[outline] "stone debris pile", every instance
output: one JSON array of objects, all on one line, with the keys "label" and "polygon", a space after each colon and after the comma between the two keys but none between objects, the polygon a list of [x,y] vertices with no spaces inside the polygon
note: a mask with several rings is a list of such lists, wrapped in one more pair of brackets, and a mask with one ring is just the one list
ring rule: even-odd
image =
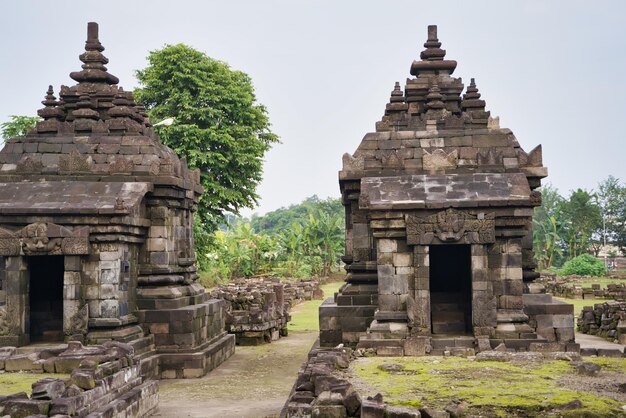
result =
[{"label": "stone debris pile", "polygon": [[148,416],[155,411],[158,403],[158,385],[156,381],[142,378],[139,361],[135,356],[132,346],[118,342],[110,341],[98,346],[84,346],[79,342],[72,342],[36,352],[20,353],[16,347],[3,347],[0,353],[0,368],[9,372],[69,373],[69,378],[45,378],[32,384],[32,397],[23,392],[0,397],[0,416],[20,417],[35,416],[78,417],[88,416],[92,418],[117,417],[141,417]]},{"label": "stone debris pile", "polygon": [[626,300],[626,282],[622,283],[613,283],[607,284],[606,288],[602,288],[600,284],[592,284],[591,287],[584,287],[576,282],[585,278],[580,276],[567,276],[559,277],[543,276],[538,282],[544,285],[547,292],[555,296],[574,299],[601,299]]},{"label": "stone debris pile", "polygon": [[577,327],[577,331],[585,334],[596,335],[621,344],[626,344],[626,301],[607,301],[609,302],[599,303],[592,306],[585,306],[578,317]]},{"label": "stone debris pile", "polygon": [[274,341],[287,334],[287,324],[291,318],[289,312],[294,305],[305,300],[320,299],[324,296],[319,286],[319,280],[315,278],[300,281],[294,280],[283,281],[273,278],[261,278],[243,279],[223,285],[209,291],[210,297],[223,300],[226,306],[225,313],[226,328],[229,333],[235,334],[237,345],[256,345]]}]

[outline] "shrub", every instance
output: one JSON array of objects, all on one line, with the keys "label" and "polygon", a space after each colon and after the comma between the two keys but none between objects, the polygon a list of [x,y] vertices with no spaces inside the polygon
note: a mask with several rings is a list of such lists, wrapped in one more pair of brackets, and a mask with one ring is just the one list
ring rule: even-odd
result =
[{"label": "shrub", "polygon": [[606,268],[603,261],[594,257],[589,254],[583,254],[566,262],[560,270],[558,271],[559,275],[570,275],[593,276],[603,276],[606,272]]}]

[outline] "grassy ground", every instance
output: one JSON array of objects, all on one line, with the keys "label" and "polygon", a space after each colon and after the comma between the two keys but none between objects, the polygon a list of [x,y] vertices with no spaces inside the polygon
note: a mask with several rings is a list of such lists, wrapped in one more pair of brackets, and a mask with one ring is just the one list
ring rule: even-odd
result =
[{"label": "grassy ground", "polygon": [[0,395],[4,396],[20,392],[27,392],[30,396],[32,389],[32,384],[39,380],[49,377],[58,378],[65,378],[69,377],[68,375],[60,374],[18,373],[0,373]]},{"label": "grassy ground", "polygon": [[617,278],[601,277],[591,277],[589,278],[585,278],[575,282],[574,283],[578,284],[583,287],[591,287],[592,284],[600,284],[601,288],[606,288],[608,284],[617,284],[626,283],[626,280]]},{"label": "grassy ground", "polygon": [[[308,331],[318,331],[319,329],[318,308],[324,300],[310,300],[295,306],[291,313],[292,318],[288,326],[289,332]],[[320,286],[324,292],[324,298],[327,298],[331,296],[343,285],[343,281],[333,282]]]},{"label": "grassy ground", "polygon": [[574,305],[574,315],[577,317],[585,306],[592,306],[592,308],[595,304],[602,303],[609,300],[603,299],[574,299],[555,297],[556,300],[562,301],[566,303]]},{"label": "grassy ground", "polygon": [[[601,417],[624,416],[623,399],[619,401],[579,387],[572,386],[567,382],[579,382],[580,378],[567,361],[539,361],[521,365],[508,362],[479,362],[472,359],[452,357],[385,358],[358,358],[351,367],[360,388],[368,393],[382,392],[386,403],[411,407],[428,407],[443,408],[449,405],[461,405],[468,415],[477,416],[522,417]],[[603,365],[605,375],[601,378],[610,382],[615,378],[624,380],[626,370],[626,359],[585,359]],[[385,363],[394,363],[404,367],[399,371],[385,371],[378,367]],[[575,400],[582,402],[582,408],[567,410],[562,407]]]}]

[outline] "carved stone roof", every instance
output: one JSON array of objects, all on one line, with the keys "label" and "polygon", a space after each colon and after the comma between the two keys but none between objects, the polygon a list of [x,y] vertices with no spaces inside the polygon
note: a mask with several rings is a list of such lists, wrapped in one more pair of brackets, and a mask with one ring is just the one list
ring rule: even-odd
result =
[{"label": "carved stone roof", "polygon": [[173,186],[194,191],[197,197],[201,192],[199,172],[189,170],[185,161],[180,159],[171,149],[162,144],[154,131],[143,106],[134,99],[132,92],[125,91],[118,84],[118,78],[109,73],[105,65],[109,60],[101,53],[105,50],[99,40],[97,23],[91,22],[88,27],[85,51],[79,57],[83,64],[81,70],[73,72],[69,76],[78,83],[72,86],[61,86],[58,101],[50,85],[42,102],[45,107],[37,112],[42,119],[25,137],[10,139],[0,153],[0,182],[54,180],[111,181],[127,181],[151,182],[157,185]]},{"label": "carved stone roof", "polygon": [[492,118],[473,78],[463,95],[464,86],[461,78],[451,76],[457,65],[456,61],[446,59],[446,51],[441,49],[436,26],[429,26],[425,49],[420,55],[421,59],[413,62],[409,73],[415,77],[406,79],[404,90],[396,83],[382,118],[376,125],[376,131],[366,134],[355,152],[343,155],[343,169],[339,172],[340,183],[370,177],[381,177],[415,175],[435,175],[489,173],[521,173],[526,176],[527,182],[531,190],[540,186],[540,179],[548,174],[542,162],[542,150],[540,144],[528,153],[523,150],[511,130],[499,128],[499,118]]},{"label": "carved stone roof", "polygon": [[131,211],[136,209],[146,193],[153,190],[151,183],[129,182],[93,182],[75,181],[73,182],[10,183],[0,183],[0,214],[32,214],[40,215],[57,213],[98,215],[107,214],[127,214]]},{"label": "carved stone roof", "polygon": [[530,198],[531,192],[525,177],[522,173],[492,173],[486,174],[417,175],[385,177],[369,177],[361,180],[361,190],[359,206],[363,208],[387,210],[388,209],[439,209],[448,207],[495,206],[531,206]]}]

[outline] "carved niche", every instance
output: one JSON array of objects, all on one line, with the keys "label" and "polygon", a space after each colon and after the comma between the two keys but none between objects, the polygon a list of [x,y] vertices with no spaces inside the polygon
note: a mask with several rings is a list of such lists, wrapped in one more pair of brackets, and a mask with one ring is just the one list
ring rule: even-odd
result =
[{"label": "carved niche", "polygon": [[89,247],[88,228],[74,228],[73,231],[68,228],[58,225],[50,223],[34,223],[26,226],[20,230],[13,232],[6,229],[0,228],[0,256],[39,255],[83,255],[89,253]]},{"label": "carved niche", "polygon": [[423,217],[412,215],[406,215],[407,243],[411,245],[429,245],[436,239],[443,243],[461,242],[467,244],[485,244],[495,242],[495,213],[480,213],[475,215],[471,213],[450,208],[435,214]]}]

